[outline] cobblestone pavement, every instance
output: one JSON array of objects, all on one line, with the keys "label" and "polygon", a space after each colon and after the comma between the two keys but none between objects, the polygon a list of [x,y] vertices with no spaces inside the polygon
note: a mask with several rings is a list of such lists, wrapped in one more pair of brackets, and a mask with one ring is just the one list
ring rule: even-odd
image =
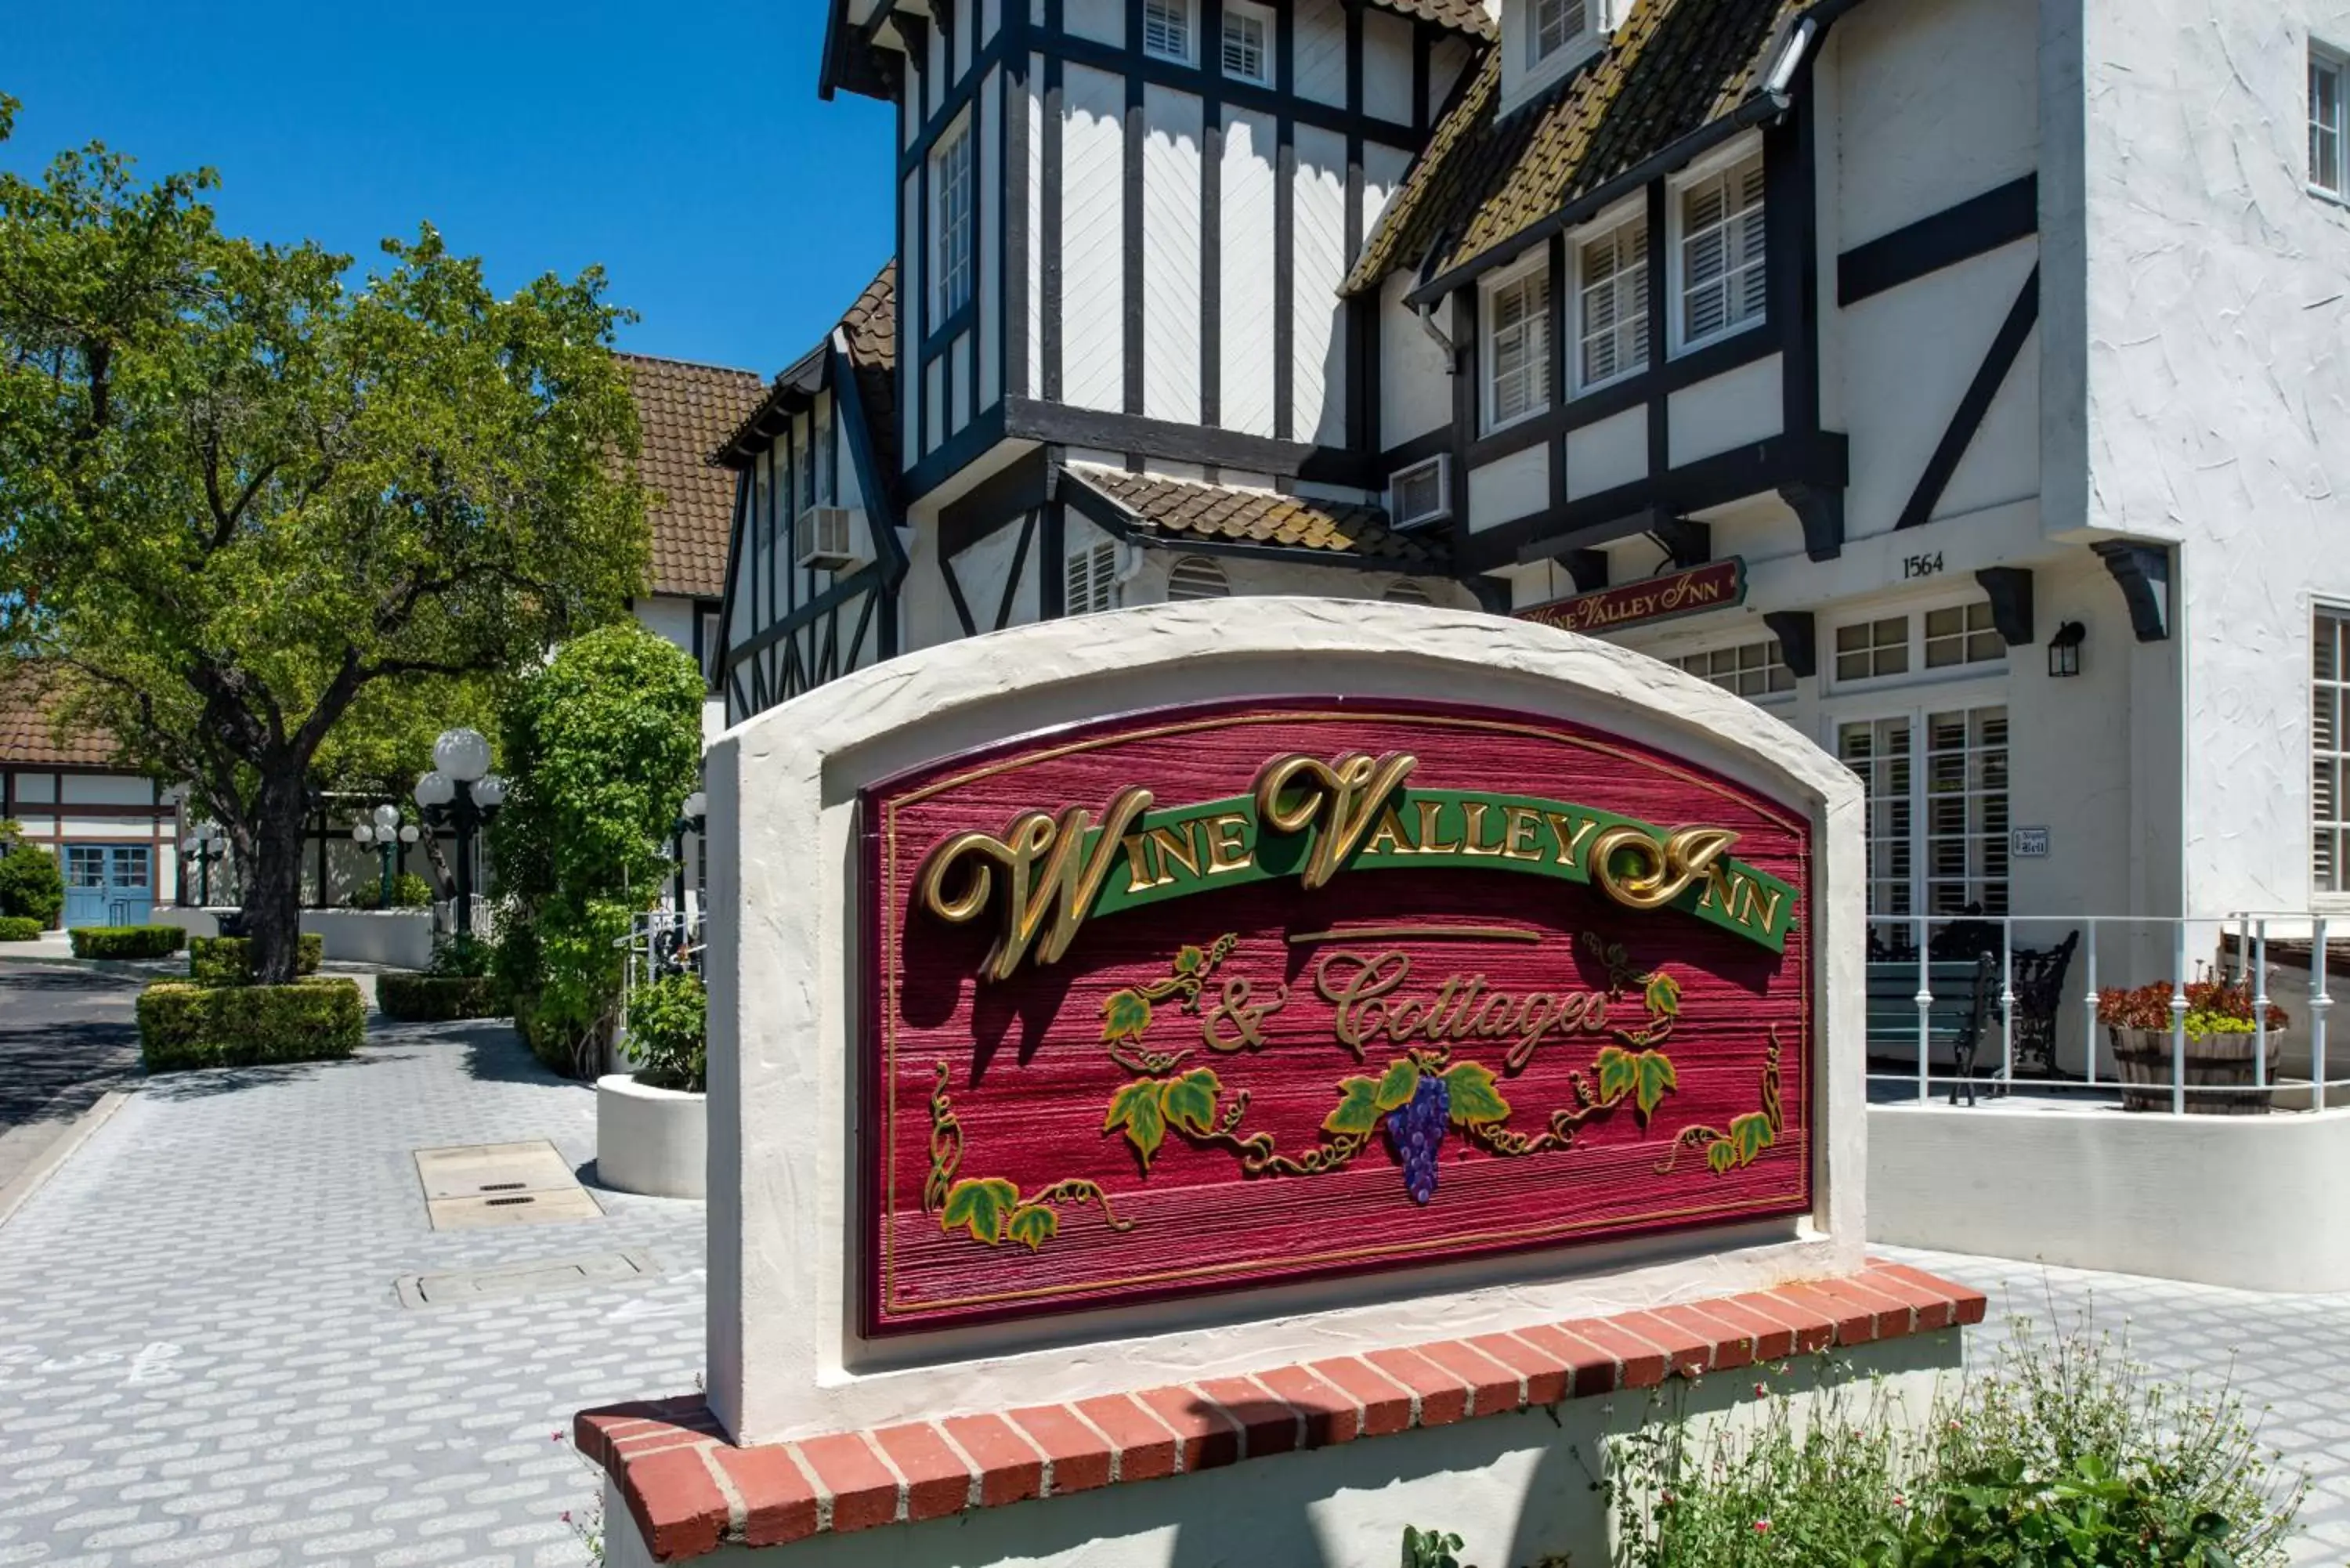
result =
[{"label": "cobblestone pavement", "polygon": [[[584,1405],[692,1387],[701,1361],[702,1205],[597,1191],[608,1216],[595,1220],[432,1232],[411,1155],[415,1148],[547,1137],[576,1166],[593,1156],[593,1093],[539,1070],[504,1024],[385,1028],[349,1063],[172,1075],[149,1083],[0,1230],[0,1564],[122,1568],[147,1563],[572,1563],[586,1558],[561,1514],[595,1496],[594,1478],[555,1433]],[[394,1292],[398,1276],[623,1251],[650,1253],[659,1276],[625,1285],[580,1287],[457,1307],[403,1309]]]},{"label": "cobblestone pavement", "polygon": [[[1986,1334],[2003,1334],[2009,1319],[2025,1317],[2038,1333],[2081,1324],[2126,1335],[2130,1356],[2167,1380],[2194,1379],[2199,1388],[2214,1389],[2227,1377],[2255,1412],[2265,1407],[2262,1439],[2285,1455],[2289,1468],[2305,1468],[2312,1480],[2293,1556],[2296,1563],[2340,1565],[2350,1561],[2350,1363],[2341,1348],[2350,1342],[2350,1295],[2281,1295],[1900,1248],[1872,1250],[1983,1290],[1991,1298]],[[1991,1339],[1979,1335],[1970,1354],[1980,1359],[1992,1349]]]},{"label": "cobblestone pavement", "polygon": [[[567,1564],[586,1559],[562,1513],[589,1507],[595,1479],[554,1434],[581,1406],[692,1387],[702,1353],[702,1205],[601,1192],[602,1220],[432,1233],[411,1157],[415,1148],[547,1137],[576,1166],[592,1157],[593,1095],[543,1073],[503,1024],[382,1028],[351,1063],[177,1075],[149,1083],[0,1230],[0,1566],[128,1568],[146,1564]],[[1901,1250],[1896,1255],[1992,1293],[1994,1326],[2012,1314],[2128,1328],[2135,1354],[2167,1376],[2218,1376],[2232,1350],[2236,1385],[2271,1412],[2266,1436],[2314,1474],[2300,1562],[2343,1563],[2350,1540],[2350,1296],[2276,1296]],[[442,1308],[403,1309],[393,1288],[400,1275],[585,1258],[625,1250],[650,1254],[657,1277]]]}]

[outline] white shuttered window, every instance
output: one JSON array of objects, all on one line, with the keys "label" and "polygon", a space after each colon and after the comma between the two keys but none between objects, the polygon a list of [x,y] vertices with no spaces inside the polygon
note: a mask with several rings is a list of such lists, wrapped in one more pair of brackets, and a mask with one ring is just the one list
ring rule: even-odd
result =
[{"label": "white shuttered window", "polygon": [[1762,318],[1766,303],[1764,173],[1760,153],[1694,182],[1680,191],[1681,340],[1685,344],[1701,341]]},{"label": "white shuttered window", "polygon": [[1592,386],[1647,369],[1650,298],[1648,236],[1645,223],[1635,220],[1580,246],[1579,382],[1585,387]]},{"label": "white shuttered window", "polygon": [[933,212],[934,327],[971,300],[972,289],[973,208],[972,127],[968,113],[947,132],[933,153],[931,173]]},{"label": "white shuttered window", "polygon": [[1116,545],[1106,541],[1066,556],[1065,577],[1065,613],[1073,616],[1103,612],[1117,607]]},{"label": "white shuttered window", "polygon": [[1495,429],[1546,409],[1550,401],[1550,303],[1547,273],[1539,265],[1518,277],[1495,286],[1488,296],[1487,362],[1489,366],[1488,426]]},{"label": "white shuttered window", "polygon": [[1274,17],[1270,10],[1244,0],[1225,0],[1221,45],[1222,72],[1227,77],[1264,86],[1273,86]]},{"label": "white shuttered window", "polygon": [[2320,607],[2314,617],[2312,730],[2313,772],[2313,888],[2320,895],[2350,893],[2350,805],[2345,805],[2345,787],[2350,785],[2350,736],[2345,736],[2345,724],[2350,724],[2350,610]]},{"label": "white shuttered window", "polygon": [[1588,28],[1588,0],[1535,0],[1530,40],[1530,65],[1538,65],[1585,35]]},{"label": "white shuttered window", "polygon": [[1143,0],[1143,45],[1146,55],[1188,64],[1192,58],[1191,41],[1191,0]]},{"label": "white shuttered window", "polygon": [[2309,182],[2313,187],[2337,197],[2350,195],[2350,180],[2345,180],[2345,60],[2313,45],[2310,52],[2308,70],[2309,123]]}]

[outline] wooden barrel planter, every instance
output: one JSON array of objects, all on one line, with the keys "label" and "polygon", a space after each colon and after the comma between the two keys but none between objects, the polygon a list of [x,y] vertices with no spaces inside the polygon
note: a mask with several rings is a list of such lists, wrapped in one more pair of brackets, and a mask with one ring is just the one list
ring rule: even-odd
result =
[{"label": "wooden barrel planter", "polygon": [[[2268,1115],[2272,1098],[2265,1092],[2246,1092],[2256,1083],[2255,1058],[2260,1036],[2253,1033],[2189,1033],[2185,1040],[2185,1111],[2196,1115]],[[2168,1112],[2172,1109],[2173,1040],[2172,1033],[2108,1026],[2109,1039],[2123,1085],[2123,1109],[2135,1112]],[[2272,1030],[2268,1037],[2266,1082],[2272,1086],[2278,1082],[2282,1042],[2281,1033]]]}]

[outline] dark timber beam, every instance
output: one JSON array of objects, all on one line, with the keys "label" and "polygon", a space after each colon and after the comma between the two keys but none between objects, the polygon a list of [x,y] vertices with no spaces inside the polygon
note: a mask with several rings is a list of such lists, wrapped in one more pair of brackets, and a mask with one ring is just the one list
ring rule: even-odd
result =
[{"label": "dark timber beam", "polygon": [[1815,676],[1817,664],[1816,620],[1814,611],[1767,611],[1762,618],[1780,645],[1783,657],[1793,673],[1800,679]]},{"label": "dark timber beam", "polygon": [[1838,259],[1838,305],[1847,306],[2029,236],[2036,232],[2037,201],[2036,174],[2028,174],[1843,253]]},{"label": "dark timber beam", "polygon": [[2100,541],[2092,545],[2120,588],[2137,639],[2142,642],[2167,640],[2171,633],[2170,556],[2167,546],[2120,541]]},{"label": "dark timber beam", "polygon": [[1898,531],[1927,524],[2016,360],[2037,319],[2039,302],[2039,268],[2033,266],[1991,343],[1894,527]]},{"label": "dark timber beam", "polygon": [[2002,566],[1980,569],[1975,574],[1978,583],[1986,592],[1991,607],[1994,626],[2010,647],[2029,646],[2034,642],[2034,578],[2031,569]]}]

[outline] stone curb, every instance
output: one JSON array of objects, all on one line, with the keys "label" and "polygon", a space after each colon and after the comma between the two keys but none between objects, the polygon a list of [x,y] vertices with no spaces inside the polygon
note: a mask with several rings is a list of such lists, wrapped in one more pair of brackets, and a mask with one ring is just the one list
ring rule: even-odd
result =
[{"label": "stone curb", "polygon": [[17,1176],[0,1188],[0,1226],[5,1226],[51,1175],[102,1127],[129,1097],[130,1090],[108,1090],[76,1119],[70,1127],[39,1152]]},{"label": "stone curb", "polygon": [[1875,1260],[1861,1272],[1720,1299],[1515,1330],[1041,1407],[948,1417],[744,1449],[732,1444],[701,1395],[588,1409],[575,1417],[575,1444],[615,1482],[654,1560],[679,1563],[731,1545],[766,1546],[1230,1465],[1253,1459],[1532,1408],[1808,1354],[1981,1324],[1988,1308],[1985,1294],[1902,1265]]}]

